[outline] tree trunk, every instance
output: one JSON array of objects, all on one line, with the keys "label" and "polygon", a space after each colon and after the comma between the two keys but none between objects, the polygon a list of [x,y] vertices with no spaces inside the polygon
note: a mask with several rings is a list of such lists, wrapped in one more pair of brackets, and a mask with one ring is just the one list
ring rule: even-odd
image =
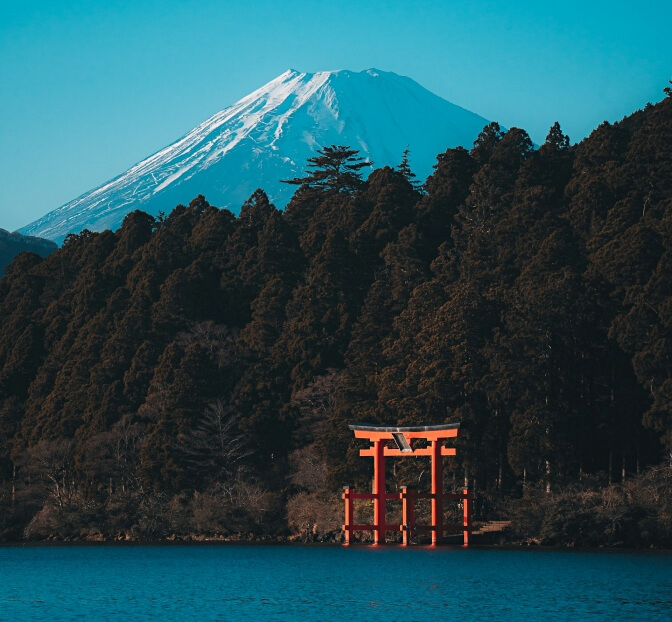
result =
[{"label": "tree trunk", "polygon": [[497,486],[497,490],[498,498],[501,498],[503,493],[503,457],[501,449],[500,449],[498,457],[498,467]]},{"label": "tree trunk", "polygon": [[547,459],[545,462],[546,484],[545,492],[550,495],[551,489],[551,470],[550,461]]},{"label": "tree trunk", "polygon": [[16,477],[16,467],[17,466],[13,465],[12,475],[11,498],[11,511],[13,515],[15,511],[15,505],[16,491],[15,487]]}]

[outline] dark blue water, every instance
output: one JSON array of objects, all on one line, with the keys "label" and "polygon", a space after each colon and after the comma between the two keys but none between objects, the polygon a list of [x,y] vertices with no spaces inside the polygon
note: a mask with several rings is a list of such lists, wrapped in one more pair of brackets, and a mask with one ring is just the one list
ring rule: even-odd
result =
[{"label": "dark blue water", "polygon": [[177,545],[173,546],[64,546],[0,547],[0,620],[231,620],[252,619],[277,620],[461,620],[498,622],[526,620],[672,620],[672,554],[444,548],[347,548],[323,546],[291,546]]}]

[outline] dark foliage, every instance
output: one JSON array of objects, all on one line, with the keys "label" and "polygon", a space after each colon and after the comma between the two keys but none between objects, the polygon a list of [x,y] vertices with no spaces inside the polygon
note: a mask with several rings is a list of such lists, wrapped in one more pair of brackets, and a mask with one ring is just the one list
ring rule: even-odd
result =
[{"label": "dark foliage", "polygon": [[[209,205],[202,195],[157,220],[138,211],[128,215],[119,231],[69,235],[62,248],[45,258],[23,253],[10,264],[0,284],[0,504],[4,537],[108,537],[159,538],[195,532],[214,535],[283,533],[288,527],[309,535],[338,526],[338,488],[345,483],[367,485],[371,465],[360,459],[346,424],[354,420],[406,424],[463,421],[458,457],[446,465],[446,480],[460,487],[466,479],[479,496],[477,511],[486,519],[506,499],[548,499],[534,529],[549,541],[596,543],[606,529],[611,540],[633,540],[612,528],[608,511],[597,521],[571,514],[561,490],[620,481],[672,454],[672,97],[614,125],[604,124],[574,147],[556,122],[538,151],[523,130],[486,126],[470,152],[460,148],[443,152],[422,188],[415,182],[406,151],[399,167],[377,169],[363,182],[360,172],[367,164],[350,147],[327,146],[309,161],[307,176],[289,181],[300,186],[284,214],[258,189],[242,207],[239,217]],[[419,462],[390,464],[390,485],[426,486],[427,472]],[[637,526],[647,521],[640,510],[618,506],[618,520]]]},{"label": "dark foliage", "polygon": [[19,253],[26,252],[34,253],[42,257],[46,256],[53,252],[58,248],[56,244],[48,240],[29,236],[24,236],[17,233],[12,233],[0,228],[0,278],[3,274],[5,268]]},{"label": "dark foliage", "polygon": [[358,151],[346,146],[331,145],[317,150],[319,155],[308,159],[308,167],[313,170],[306,171],[306,176],[283,181],[290,184],[308,188],[334,192],[351,193],[361,186],[362,181],[360,172],[362,168],[369,167],[373,164],[358,156]]}]

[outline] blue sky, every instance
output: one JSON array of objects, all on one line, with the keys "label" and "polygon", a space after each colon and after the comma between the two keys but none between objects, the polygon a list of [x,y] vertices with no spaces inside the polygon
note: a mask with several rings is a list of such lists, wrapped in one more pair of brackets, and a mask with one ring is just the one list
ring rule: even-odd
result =
[{"label": "blue sky", "polygon": [[526,129],[536,143],[542,143],[550,125],[557,120],[573,142],[579,141],[604,120],[612,122],[664,96],[662,90],[672,76],[672,2],[573,1],[410,1],[349,0],[312,2],[257,0],[165,0],[5,1],[0,22],[0,228],[15,230],[114,176],[168,144],[205,119],[290,68],[309,72],[340,69],[362,70],[373,67],[407,75],[440,96],[506,126]]}]

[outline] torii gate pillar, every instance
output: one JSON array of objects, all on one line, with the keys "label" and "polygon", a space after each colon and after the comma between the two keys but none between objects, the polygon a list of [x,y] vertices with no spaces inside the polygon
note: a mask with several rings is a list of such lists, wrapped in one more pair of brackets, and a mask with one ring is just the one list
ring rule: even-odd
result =
[{"label": "torii gate pillar", "polygon": [[374,545],[383,544],[385,540],[386,508],[385,485],[386,485],[385,470],[385,455],[384,450],[385,446],[385,442],[377,439],[374,443],[374,480],[373,484],[374,504],[374,524],[376,527],[374,531]]},{"label": "torii gate pillar", "polygon": [[434,528],[432,532],[432,545],[438,544],[441,540],[443,536],[443,463],[441,451],[441,447],[442,443],[438,440],[431,441],[432,447],[431,484],[432,486],[431,490],[432,524]]}]

